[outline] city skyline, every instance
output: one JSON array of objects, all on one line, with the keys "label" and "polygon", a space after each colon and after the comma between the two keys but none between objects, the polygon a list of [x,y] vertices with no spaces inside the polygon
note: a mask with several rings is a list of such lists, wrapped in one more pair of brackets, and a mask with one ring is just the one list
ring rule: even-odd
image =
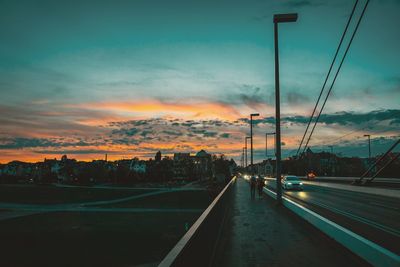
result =
[{"label": "city skyline", "polygon": [[[274,130],[273,27],[272,13],[297,11],[300,19],[290,27],[282,26],[280,37],[282,108],[283,120],[282,127],[283,157],[292,156],[299,143],[353,4],[347,1],[324,3],[320,1],[253,1],[178,1],[150,3],[143,1],[126,1],[71,4],[47,1],[8,3],[0,3],[0,33],[4,40],[0,45],[0,124],[0,163],[18,160],[33,162],[66,154],[79,160],[101,159],[106,152],[110,160],[133,157],[150,158],[159,150],[164,154],[175,152],[194,152],[203,148],[212,153],[222,153],[239,163],[245,137],[249,131],[249,113],[259,112],[262,117],[255,119],[254,136],[255,162],[265,159],[265,133]],[[371,134],[372,155],[383,153],[398,138],[400,127],[400,73],[398,68],[400,40],[398,33],[400,2],[392,0],[371,2],[354,41],[310,145],[313,150],[329,150],[328,145],[335,145],[334,152],[352,156],[368,157],[368,145],[364,134]]]}]

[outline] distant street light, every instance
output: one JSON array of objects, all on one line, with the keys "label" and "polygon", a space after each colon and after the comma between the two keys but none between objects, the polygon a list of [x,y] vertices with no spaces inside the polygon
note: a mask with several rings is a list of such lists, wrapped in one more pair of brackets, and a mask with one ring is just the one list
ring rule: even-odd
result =
[{"label": "distant street light", "polygon": [[245,158],[245,147],[243,147],[242,150],[242,166],[244,169],[245,160],[244,156]]},{"label": "distant street light", "polygon": [[246,169],[248,164],[247,155],[247,140],[251,138],[252,137],[245,137],[245,167]]},{"label": "distant street light", "polygon": [[297,21],[298,16],[296,12],[291,14],[275,14],[273,18],[274,28],[274,35],[275,57],[275,88],[276,104],[275,102],[276,108],[276,180],[277,200],[279,204],[282,202],[281,173],[281,139],[280,116],[280,96],[279,73],[279,62],[278,39],[278,23],[293,22]]},{"label": "distant street light", "polygon": [[257,113],[253,113],[255,114],[250,114],[250,131],[251,147],[251,174],[254,175],[253,158],[253,117],[259,116],[259,114]]},{"label": "distant street light", "polygon": [[268,135],[275,135],[275,132],[270,132],[272,133],[266,133],[266,159],[268,159]]},{"label": "distant street light", "polygon": [[365,134],[364,137],[368,137],[368,145],[369,149],[368,147],[369,155],[368,153],[369,156],[368,157],[370,161],[371,157],[371,147],[370,134]]},{"label": "distant street light", "polygon": [[330,147],[331,151],[329,159],[330,164],[331,168],[331,175],[334,175],[334,159],[333,150],[333,146],[331,145],[327,147]]}]

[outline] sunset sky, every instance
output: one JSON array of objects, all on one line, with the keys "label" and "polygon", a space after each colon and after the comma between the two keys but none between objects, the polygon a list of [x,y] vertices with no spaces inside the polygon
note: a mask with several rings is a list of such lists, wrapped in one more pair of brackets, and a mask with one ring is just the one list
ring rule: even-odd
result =
[{"label": "sunset sky", "polygon": [[[196,152],[201,149],[214,153],[222,153],[239,161],[244,138],[249,132],[248,114],[258,112],[262,115],[255,121],[255,160],[259,161],[265,158],[265,133],[274,131],[274,61],[272,16],[276,13],[299,12],[298,22],[280,25],[281,96],[283,156],[292,156],[298,145],[330,64],[354,2],[346,0],[335,1],[195,0],[75,1],[18,1],[0,1],[0,163],[16,160],[35,161],[67,155],[80,160],[101,159],[107,153],[109,159],[153,157],[159,149],[164,155],[176,152]],[[328,145],[334,145],[334,152],[344,155],[367,157],[368,149],[365,134],[371,134],[373,155],[383,153],[400,135],[400,33],[400,1],[396,0],[371,0],[338,78],[310,145],[314,151],[328,150]],[[359,16],[365,1],[361,1],[355,15]],[[274,145],[271,137],[269,147]]]}]

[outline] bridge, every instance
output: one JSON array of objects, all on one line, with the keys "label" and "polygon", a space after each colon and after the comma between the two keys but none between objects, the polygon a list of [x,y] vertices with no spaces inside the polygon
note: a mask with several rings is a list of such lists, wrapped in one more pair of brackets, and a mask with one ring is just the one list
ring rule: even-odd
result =
[{"label": "bridge", "polygon": [[396,189],[378,188],[368,188],[338,183],[328,183],[306,182],[304,191],[284,192],[282,205],[277,205],[275,199],[275,182],[268,179],[262,195],[251,199],[247,181],[241,177],[234,177],[158,266],[318,266],[400,266],[400,191]]}]

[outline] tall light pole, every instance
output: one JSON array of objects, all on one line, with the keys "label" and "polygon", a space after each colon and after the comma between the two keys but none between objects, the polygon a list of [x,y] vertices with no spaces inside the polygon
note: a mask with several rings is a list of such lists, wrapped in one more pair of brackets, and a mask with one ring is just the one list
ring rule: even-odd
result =
[{"label": "tall light pole", "polygon": [[275,57],[275,92],[276,104],[275,102],[276,110],[276,179],[277,201],[279,204],[282,203],[281,172],[281,139],[280,116],[280,96],[279,73],[279,61],[278,38],[278,23],[293,22],[297,21],[298,16],[296,12],[291,14],[275,14],[273,18],[274,28],[274,35]]},{"label": "tall light pole", "polygon": [[333,150],[333,146],[331,145],[329,146],[327,146],[331,149],[330,158],[329,156],[329,160],[331,167],[330,165],[331,169],[331,175],[335,174],[334,173],[334,159]]},{"label": "tall light pole", "polygon": [[242,150],[242,166],[244,169],[245,160],[244,156],[245,158],[245,147],[243,147]]},{"label": "tall light pole", "polygon": [[259,116],[259,114],[257,113],[252,113],[254,114],[250,114],[250,132],[251,148],[251,174],[254,175],[253,158],[253,117]]},{"label": "tall light pole", "polygon": [[245,168],[246,168],[248,164],[247,155],[247,140],[251,138],[251,137],[246,136],[245,139]]},{"label": "tall light pole", "polygon": [[368,152],[369,150],[369,155],[368,153],[369,157],[369,162],[371,158],[371,147],[370,134],[365,134],[364,137],[368,137],[368,142],[369,148]]},{"label": "tall light pole", "polygon": [[268,135],[275,135],[275,132],[270,132],[272,133],[266,133],[266,159],[268,159]]}]

